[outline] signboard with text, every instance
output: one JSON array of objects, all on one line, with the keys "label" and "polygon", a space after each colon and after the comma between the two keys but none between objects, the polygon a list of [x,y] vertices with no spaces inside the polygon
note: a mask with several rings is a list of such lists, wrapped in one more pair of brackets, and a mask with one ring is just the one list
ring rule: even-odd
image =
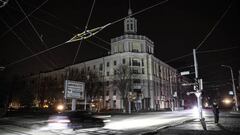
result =
[{"label": "signboard with text", "polygon": [[65,81],[65,99],[78,99],[82,100],[84,99],[85,83],[76,81],[66,80]]}]

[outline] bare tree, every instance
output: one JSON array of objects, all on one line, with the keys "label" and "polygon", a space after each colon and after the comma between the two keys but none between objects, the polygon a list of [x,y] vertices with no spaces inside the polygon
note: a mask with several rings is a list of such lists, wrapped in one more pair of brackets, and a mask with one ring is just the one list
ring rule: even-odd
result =
[{"label": "bare tree", "polygon": [[132,80],[132,75],[133,75],[131,71],[131,68],[127,65],[119,65],[115,70],[115,74],[114,83],[115,85],[118,89],[120,94],[123,107],[123,111],[125,112],[126,110],[127,105],[128,107],[128,94],[131,90]]}]

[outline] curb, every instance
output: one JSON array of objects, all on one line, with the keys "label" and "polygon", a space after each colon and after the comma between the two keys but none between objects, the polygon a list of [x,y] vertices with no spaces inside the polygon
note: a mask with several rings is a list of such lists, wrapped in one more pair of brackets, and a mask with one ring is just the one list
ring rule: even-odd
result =
[{"label": "curb", "polygon": [[240,111],[236,112],[237,111],[231,111],[230,114],[240,114]]},{"label": "curb", "polygon": [[190,122],[194,121],[196,119],[194,118],[185,120],[177,122],[176,122],[172,124],[168,124],[164,126],[162,126],[158,128],[153,131],[151,131],[138,134],[140,135],[152,135],[156,134],[161,130],[176,126]]}]

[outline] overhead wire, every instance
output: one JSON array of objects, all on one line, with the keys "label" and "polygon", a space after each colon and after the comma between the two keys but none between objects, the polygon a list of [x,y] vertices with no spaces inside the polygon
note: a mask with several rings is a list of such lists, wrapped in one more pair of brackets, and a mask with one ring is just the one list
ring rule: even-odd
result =
[{"label": "overhead wire", "polygon": [[[212,53],[217,52],[221,52],[230,50],[240,48],[239,46],[235,46],[234,47],[226,48],[218,49],[208,50],[195,52],[198,54]],[[176,57],[165,62],[168,63],[169,63],[177,60],[191,56],[192,56],[192,53],[189,53],[178,57]]]},{"label": "overhead wire", "polygon": [[216,23],[215,24],[204,38],[196,48],[197,51],[204,43],[209,37],[220,23],[224,17],[228,12],[231,7],[233,2],[231,2],[228,6],[227,8]]},{"label": "overhead wire", "polygon": [[236,46],[228,48],[217,49],[202,51],[198,51],[197,53],[201,54],[208,53],[214,53],[219,52],[226,51],[234,49],[240,48],[240,46]]},{"label": "overhead wire", "polygon": [[22,12],[26,18],[32,28],[41,42],[43,43],[46,48],[48,48],[47,44],[46,44],[42,38],[37,30],[30,20],[26,13],[17,0],[14,1],[17,3],[17,4],[19,8]]},{"label": "overhead wire", "polygon": [[177,60],[191,56],[192,56],[192,53],[187,53],[187,54],[177,57],[174,58],[167,61],[165,62],[168,63],[169,63]]},{"label": "overhead wire", "polygon": [[[13,33],[13,34],[20,42],[31,54],[34,54],[34,51],[29,47],[27,45],[19,35],[13,30],[10,31]],[[49,66],[47,65],[37,56],[38,57],[36,57],[39,62],[44,66],[47,67],[48,70]],[[5,22],[0,16],[0,20],[5,24],[7,28],[11,28],[10,27],[7,23],[8,22]]]},{"label": "overhead wire", "polygon": [[[51,68],[55,68],[56,67],[56,64],[50,58],[46,58],[50,56],[45,55],[46,57],[44,57],[44,59],[46,59],[51,64],[52,67]],[[17,11],[21,13],[23,13],[19,9],[17,9],[9,5],[8,7],[9,7],[15,11]],[[33,41],[32,40],[30,40],[30,38],[28,37],[28,35],[26,35],[28,38],[27,39],[33,43]],[[22,32],[25,33],[25,31],[23,31],[21,28],[18,28],[21,29]],[[5,10],[6,13],[9,14],[7,11],[7,10]],[[33,16],[30,16],[30,17],[33,17]],[[11,16],[9,16],[11,18]],[[14,30],[12,29],[12,31]],[[47,65],[49,65],[48,63]],[[46,22],[46,23],[48,23]],[[49,25],[49,24],[48,24]],[[10,26],[9,27],[10,27]],[[55,28],[55,27],[54,28]],[[42,58],[43,59],[43,58]],[[42,60],[43,61],[43,60]],[[45,63],[44,64],[45,64]]]},{"label": "overhead wire", "polygon": [[[9,32],[21,23],[26,20],[26,15],[24,18],[17,23],[15,25],[11,26],[12,27],[0,35],[0,39],[3,37]],[[34,13],[49,1],[47,0],[46,0],[42,3],[27,15],[28,18],[30,16]]]},{"label": "overhead wire", "polygon": [[[39,34],[39,33],[33,24],[30,20],[26,13],[20,4],[17,0],[15,0],[16,3],[21,11],[24,15],[26,19],[30,25],[37,36],[43,45],[44,45],[45,49],[49,48],[48,47],[46,43],[44,41],[42,35]],[[48,58],[49,56],[49,60],[54,67],[56,68],[57,67],[56,63],[52,60],[51,56],[49,54]]]},{"label": "overhead wire", "polygon": [[103,49],[107,51],[109,51],[111,50],[105,47],[101,46],[93,41],[86,39],[86,41],[90,43]]},{"label": "overhead wire", "polygon": [[[196,48],[197,51],[209,37],[218,25],[222,20],[224,17],[228,12],[232,5],[232,2],[231,2],[225,11],[221,16],[219,19],[211,29],[200,43]],[[166,63],[168,63],[181,59],[192,55],[193,53],[192,52],[187,54],[168,60]]]},{"label": "overhead wire", "polygon": [[[47,52],[57,48],[66,44],[67,44],[67,42],[63,42],[63,43],[58,44],[52,47],[36,53],[34,55],[28,56],[24,58],[18,60],[10,63],[4,66],[7,67],[11,66],[13,65],[24,61],[36,56]],[[169,0],[165,0],[146,8],[132,14],[132,15],[124,17],[112,22],[111,25],[112,25],[123,20],[128,17],[136,15],[148,10],[159,5],[166,3]],[[46,1],[36,8],[35,10],[28,14],[29,17],[32,14],[38,9],[45,4],[48,0],[46,0]],[[18,25],[19,24],[26,19],[26,18],[22,20],[10,28],[12,29]]]},{"label": "overhead wire", "polygon": [[5,67],[8,67],[15,64],[22,62],[31,58],[39,55],[49,51],[57,48],[61,46],[66,44],[66,42],[62,42],[64,43],[61,43],[50,48],[44,50],[36,53],[30,56],[28,56],[13,62],[6,65]]},{"label": "overhead wire", "polygon": [[[93,4],[92,4],[90,12],[85,26],[85,30],[84,30],[85,32],[88,28],[89,23],[92,13],[93,9],[95,5],[95,0],[93,0]],[[76,59],[78,55],[80,47],[81,47],[82,41],[81,39],[77,49],[75,56],[73,60],[73,64],[75,64]]]},{"label": "overhead wire", "polygon": [[[28,17],[32,18],[37,21],[48,25],[58,30],[66,33],[72,36],[73,35],[75,34],[73,34],[68,31],[64,30],[64,29],[57,26],[43,19],[41,19],[35,16],[32,15]],[[21,11],[11,6],[7,6],[10,8],[14,10],[15,11],[21,12]]]},{"label": "overhead wire", "polygon": [[167,0],[163,0],[165,1],[162,1],[158,3],[143,9],[134,13],[132,13],[132,14],[121,18],[115,21],[111,22],[111,26],[112,25],[121,21],[129,17],[134,16],[141,13],[153,8],[165,3],[169,1]]}]

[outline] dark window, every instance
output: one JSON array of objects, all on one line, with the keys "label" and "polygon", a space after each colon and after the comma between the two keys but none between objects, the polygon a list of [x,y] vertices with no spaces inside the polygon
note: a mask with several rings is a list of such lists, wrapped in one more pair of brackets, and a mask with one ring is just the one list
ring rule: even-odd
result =
[{"label": "dark window", "polygon": [[96,67],[96,65],[94,65],[93,68],[94,70]]},{"label": "dark window", "polygon": [[142,74],[145,74],[144,69],[143,67],[142,70]]},{"label": "dark window", "polygon": [[138,60],[134,60],[133,58],[132,63],[133,61],[132,65],[135,66],[140,66],[140,62]]},{"label": "dark window", "polygon": [[109,62],[107,62],[107,67],[109,67]]},{"label": "dark window", "polygon": [[103,69],[103,64],[100,64],[99,69],[101,72]]},{"label": "dark window", "polygon": [[133,74],[139,74],[139,73],[138,69],[133,68],[132,71]]},{"label": "dark window", "polygon": [[114,90],[113,93],[113,95],[116,95],[116,90]]},{"label": "dark window", "polygon": [[127,24],[127,30],[129,30],[129,24]]},{"label": "dark window", "polygon": [[133,83],[141,83],[141,80],[139,79],[135,79],[134,78]]},{"label": "dark window", "polygon": [[89,72],[90,68],[90,67],[88,67],[87,69]]},{"label": "dark window", "polygon": [[124,59],[122,59],[122,63],[125,64],[126,62],[126,60]]},{"label": "dark window", "polygon": [[117,61],[114,61],[114,65],[117,65]]},{"label": "dark window", "polygon": [[109,72],[107,72],[107,76],[109,76]]},{"label": "dark window", "polygon": [[113,100],[113,108],[116,108],[116,100]]},{"label": "dark window", "polygon": [[109,86],[109,81],[108,82],[107,80],[106,85]]},{"label": "dark window", "polygon": [[142,59],[142,66],[144,66],[144,59]]},{"label": "dark window", "polygon": [[109,91],[106,91],[106,96],[109,96]]},{"label": "dark window", "polygon": [[114,75],[117,75],[117,71],[115,69],[114,71]]},{"label": "dark window", "polygon": [[130,26],[131,30],[133,30],[133,26],[132,22]]}]

